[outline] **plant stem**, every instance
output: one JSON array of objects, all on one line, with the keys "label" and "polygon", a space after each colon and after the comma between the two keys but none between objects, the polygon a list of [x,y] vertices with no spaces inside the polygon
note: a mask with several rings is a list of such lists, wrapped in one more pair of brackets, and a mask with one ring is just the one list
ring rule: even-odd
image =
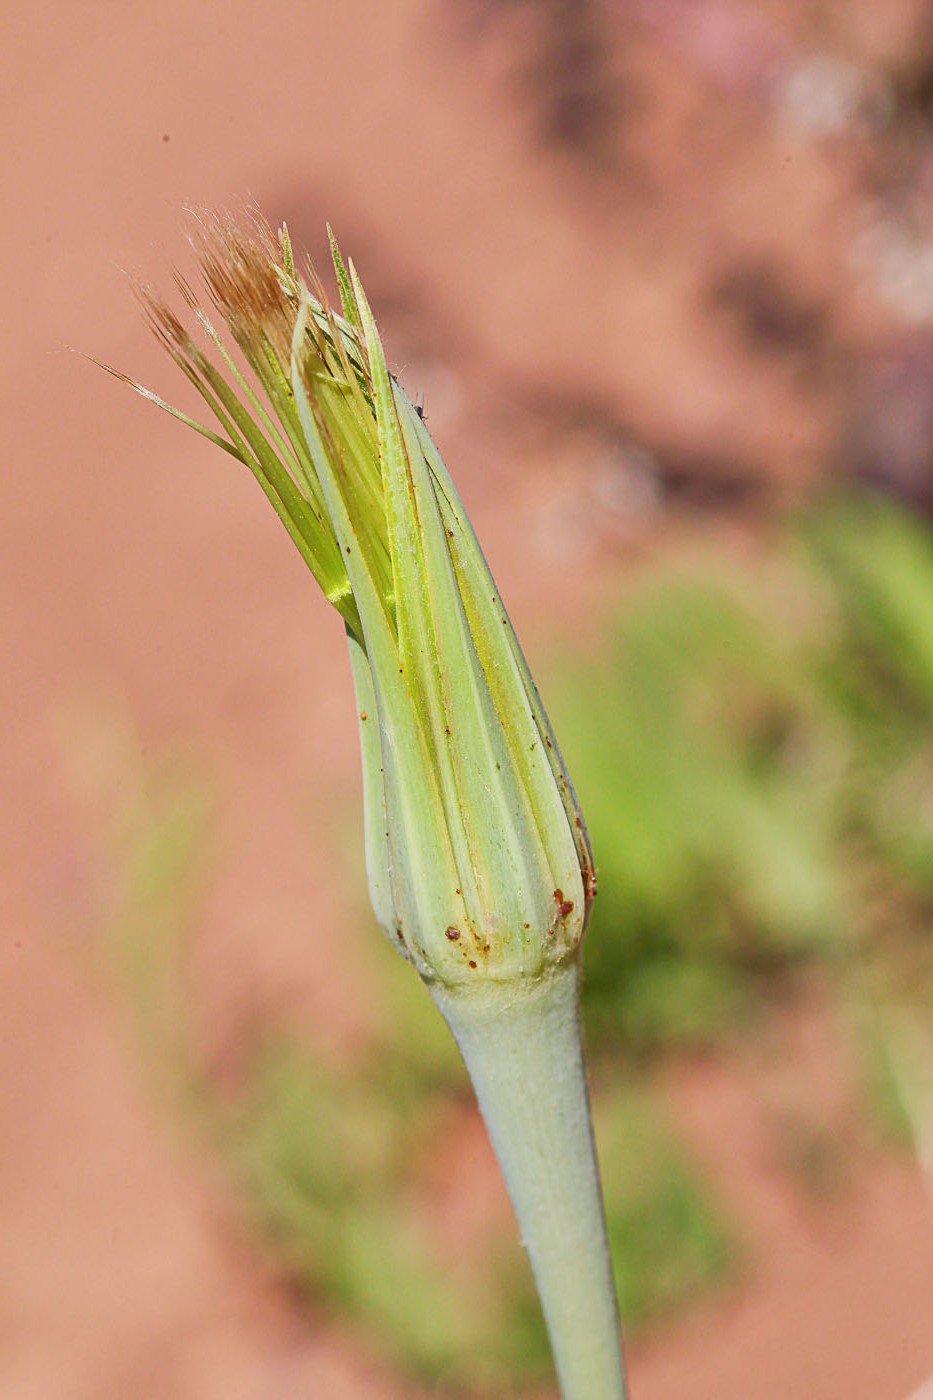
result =
[{"label": "plant stem", "polygon": [[536,1280],[564,1400],[626,1400],[620,1329],[591,1123],[579,1025],[578,965],[575,959],[539,981],[519,984],[484,981],[473,990],[452,989],[435,982],[428,987],[453,1033],[471,1077],[487,1129],[505,1179]]}]

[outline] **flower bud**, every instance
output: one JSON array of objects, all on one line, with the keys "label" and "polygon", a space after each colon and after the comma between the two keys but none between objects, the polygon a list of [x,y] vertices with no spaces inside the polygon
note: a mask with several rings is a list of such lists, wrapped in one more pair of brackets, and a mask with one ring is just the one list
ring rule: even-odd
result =
[{"label": "flower bud", "polygon": [[363,763],[367,866],[372,901],[379,923],[425,978],[454,988],[537,976],[573,957],[583,934],[595,884],[585,826],[530,673],[468,518],[422,416],[389,372],[372,314],[352,264],[348,272],[331,240],[343,314],[333,311],[314,275],[298,276],[287,235],[211,219],[196,239],[207,290],[253,377],[244,371],[188,285],[178,282],[199,336],[163,304],[145,293],[143,300],[156,333],[212,410],[220,431],[198,424],[148,391],[142,391],[244,463],[253,472],[346,628],[356,692]]}]

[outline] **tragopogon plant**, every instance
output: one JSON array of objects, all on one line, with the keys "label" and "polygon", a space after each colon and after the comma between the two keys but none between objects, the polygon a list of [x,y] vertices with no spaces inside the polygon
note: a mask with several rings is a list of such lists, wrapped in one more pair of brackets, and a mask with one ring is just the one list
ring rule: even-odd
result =
[{"label": "tragopogon plant", "polygon": [[[160,341],[206,402],[218,427],[201,425],[137,384],[132,385],[250,468],[345,627],[355,685],[363,762],[367,867],[374,911],[394,946],[410,960],[448,1023],[462,1052],[512,1199],[540,1294],[564,1396],[569,1400],[619,1400],[625,1393],[617,1316],[580,1044],[578,1005],[579,951],[595,886],[592,860],[582,817],[523,655],[454,485],[418,410],[388,371],[373,316],[355,272],[331,245],[343,311],[332,310],[314,274],[298,275],[285,229],[276,238],[261,225],[208,218],[195,234],[211,314],[179,278],[192,330],[162,301],[143,293],[146,312]],[[245,362],[242,368],[211,318],[216,310]]]}]

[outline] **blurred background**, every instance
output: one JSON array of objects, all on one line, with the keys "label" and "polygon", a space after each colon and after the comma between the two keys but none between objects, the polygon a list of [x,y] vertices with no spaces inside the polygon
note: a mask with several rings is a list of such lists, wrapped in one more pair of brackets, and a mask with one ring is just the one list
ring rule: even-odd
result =
[{"label": "blurred background", "polygon": [[530,1281],[463,1073],[422,991],[373,926],[364,889],[356,725],[341,630],[246,472],[104,376],[83,355],[109,361],[188,407],[185,386],[145,332],[121,270],[170,290],[171,266],[185,263],[184,206],[257,204],[322,265],[327,219],[361,270],[393,364],[424,412],[463,493],[539,680],[591,825],[602,889],[587,946],[585,1008],[598,1134],[636,1400],[917,1400],[933,1391],[933,26],[922,0],[412,0],[246,4],[72,5],[8,5],[2,63],[4,504],[0,519],[2,655],[0,866],[0,1392],[6,1400],[252,1400],[555,1395]]}]

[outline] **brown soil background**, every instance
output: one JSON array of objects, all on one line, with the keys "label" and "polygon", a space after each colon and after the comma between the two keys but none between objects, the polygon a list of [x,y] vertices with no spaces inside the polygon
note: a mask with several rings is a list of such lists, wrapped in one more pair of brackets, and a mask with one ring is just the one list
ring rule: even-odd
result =
[{"label": "brown soil background", "polygon": [[[219,786],[223,847],[199,923],[191,1008],[203,1056],[222,1073],[249,1018],[270,1005],[340,1054],[379,1012],[355,987],[355,937],[334,935],[349,918],[329,812],[351,810],[358,781],[352,706],[340,634],[246,475],[71,353],[75,346],[174,394],[171,369],[147,339],[119,268],[161,281],[182,254],[182,206],[254,198],[319,257],[327,218],[357,261],[406,384],[424,388],[431,425],[460,482],[531,659],[594,622],[624,571],[663,540],[700,535],[743,549],[746,513],[790,499],[839,461],[879,372],[928,353],[924,319],[907,316],[866,265],[864,230],[884,199],[895,205],[929,178],[896,146],[872,139],[872,83],[832,130],[794,117],[786,82],[807,55],[832,51],[863,72],[911,73],[926,36],[923,6],[899,0],[829,3],[543,5],[180,3],[140,9],[95,1],[7,6],[2,65],[4,227],[0,332],[5,435],[2,570],[0,1045],[0,1391],[5,1400],[264,1400],[282,1396],[382,1400],[411,1393],[359,1341],[298,1311],[240,1233],[227,1186],[169,1127],[140,1064],[127,1014],[91,972],[102,879],[95,835],[69,781],[60,738],[76,705],[132,717],[132,767],[171,744],[188,751]],[[640,1344],[631,1357],[634,1400],[906,1400],[933,1372],[933,1273],[928,1190],[909,1161],[863,1151],[844,1199],[824,1214],[800,1204],[767,1157],[761,1127],[770,1076],[754,1061],[680,1070],[666,1086],[697,1148],[727,1188],[757,1250],[747,1287]],[[802,1077],[843,1117],[848,1093],[838,1026],[803,1012],[796,1031]],[[645,443],[662,467],[666,502],[606,491],[606,452],[630,452]],[[878,406],[859,440],[891,430]]]}]

